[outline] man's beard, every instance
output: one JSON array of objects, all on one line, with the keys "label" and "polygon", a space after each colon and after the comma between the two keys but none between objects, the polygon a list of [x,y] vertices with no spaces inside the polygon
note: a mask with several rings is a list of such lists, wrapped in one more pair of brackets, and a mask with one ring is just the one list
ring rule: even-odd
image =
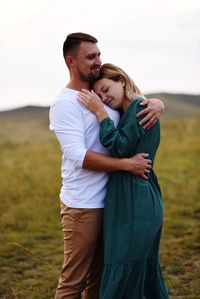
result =
[{"label": "man's beard", "polygon": [[89,82],[90,83],[95,81],[100,77],[100,73],[99,72],[97,73],[92,72],[88,73],[87,77],[86,75],[84,75],[79,69],[79,78],[83,81]]}]

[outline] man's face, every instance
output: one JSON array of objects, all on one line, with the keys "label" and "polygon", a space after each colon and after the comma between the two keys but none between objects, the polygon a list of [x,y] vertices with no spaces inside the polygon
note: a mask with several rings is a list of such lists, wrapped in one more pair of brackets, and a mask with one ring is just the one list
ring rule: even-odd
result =
[{"label": "man's face", "polygon": [[81,80],[89,82],[94,82],[97,78],[98,80],[101,63],[100,54],[101,56],[101,54],[96,43],[88,42],[82,42],[80,46],[76,56],[74,59],[74,70]]}]

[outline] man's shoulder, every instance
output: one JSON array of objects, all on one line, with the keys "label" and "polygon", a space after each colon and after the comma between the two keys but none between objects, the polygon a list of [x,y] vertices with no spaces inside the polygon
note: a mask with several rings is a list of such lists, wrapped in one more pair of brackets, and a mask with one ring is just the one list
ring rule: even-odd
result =
[{"label": "man's shoulder", "polygon": [[55,103],[62,102],[73,102],[77,103],[78,101],[77,99],[78,91],[72,90],[68,88],[63,88],[57,96],[54,101],[53,104]]},{"label": "man's shoulder", "polygon": [[78,93],[78,91],[71,90],[67,88],[63,88],[58,95],[54,100],[51,106],[51,109],[66,109],[72,107],[79,107],[80,105],[80,104],[77,97]]},{"label": "man's shoulder", "polygon": [[50,105],[49,116],[50,126],[50,130],[59,130],[63,128],[76,120],[77,124],[79,122],[78,121],[82,119],[82,111],[77,96],[78,92],[71,92],[67,90],[63,89],[55,99],[51,106]]}]

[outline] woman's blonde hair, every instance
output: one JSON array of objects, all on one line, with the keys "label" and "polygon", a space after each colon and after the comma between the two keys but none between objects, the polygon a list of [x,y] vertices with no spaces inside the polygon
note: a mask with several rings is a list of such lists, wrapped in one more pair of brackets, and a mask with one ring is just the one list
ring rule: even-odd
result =
[{"label": "woman's blonde hair", "polygon": [[98,80],[104,78],[110,79],[117,82],[117,81],[122,80],[124,81],[125,85],[124,89],[125,91],[125,98],[126,96],[129,100],[133,100],[135,98],[140,97],[144,97],[142,93],[137,86],[133,81],[128,75],[127,73],[120,68],[110,63],[106,63],[101,66],[100,73]]}]

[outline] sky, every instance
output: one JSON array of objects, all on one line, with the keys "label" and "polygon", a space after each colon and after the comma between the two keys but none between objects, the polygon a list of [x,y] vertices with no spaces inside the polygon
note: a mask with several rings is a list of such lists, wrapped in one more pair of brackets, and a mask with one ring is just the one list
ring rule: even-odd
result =
[{"label": "sky", "polygon": [[0,111],[30,105],[49,106],[62,88],[68,83],[69,75],[62,54],[62,46],[67,34],[74,32],[84,32],[93,35],[98,39],[103,63],[108,62],[116,64],[127,72],[144,93],[162,92],[200,94],[200,0],[103,0],[99,1],[85,0],[5,0],[0,0],[0,41],[1,45],[0,66]]}]

